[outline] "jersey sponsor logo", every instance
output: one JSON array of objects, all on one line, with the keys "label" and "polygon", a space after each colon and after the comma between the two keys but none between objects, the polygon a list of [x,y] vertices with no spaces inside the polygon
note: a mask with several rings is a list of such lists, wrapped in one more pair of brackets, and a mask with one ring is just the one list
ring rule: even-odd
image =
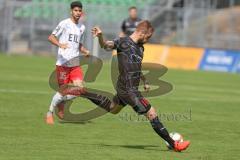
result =
[{"label": "jersey sponsor logo", "polygon": [[69,36],[68,41],[78,43],[80,42],[80,37],[76,34],[69,34]]}]

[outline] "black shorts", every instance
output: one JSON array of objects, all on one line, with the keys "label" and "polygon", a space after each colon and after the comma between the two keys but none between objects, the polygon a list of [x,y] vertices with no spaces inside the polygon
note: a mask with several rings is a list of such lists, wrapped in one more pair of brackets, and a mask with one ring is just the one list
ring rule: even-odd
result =
[{"label": "black shorts", "polygon": [[128,105],[132,106],[133,109],[139,114],[144,114],[148,112],[150,110],[151,106],[149,102],[143,97],[139,91],[135,92],[122,93],[120,94],[118,93],[114,96],[113,101],[113,102],[119,105],[125,106]]}]

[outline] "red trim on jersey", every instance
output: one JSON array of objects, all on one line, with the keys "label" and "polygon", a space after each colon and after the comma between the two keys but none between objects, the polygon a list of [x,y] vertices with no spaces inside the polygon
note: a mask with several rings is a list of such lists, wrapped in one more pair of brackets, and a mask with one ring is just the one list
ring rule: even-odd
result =
[{"label": "red trim on jersey", "polygon": [[143,98],[140,100],[142,104],[146,107],[150,104],[149,103],[147,99]]}]

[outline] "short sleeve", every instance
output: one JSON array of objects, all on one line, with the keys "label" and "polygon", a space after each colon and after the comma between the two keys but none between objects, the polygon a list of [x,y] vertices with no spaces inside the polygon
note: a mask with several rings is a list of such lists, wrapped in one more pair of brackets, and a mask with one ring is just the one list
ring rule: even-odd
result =
[{"label": "short sleeve", "polygon": [[57,27],[53,30],[52,35],[57,36],[55,37],[59,37],[62,33],[64,29],[64,23],[62,22],[60,22]]},{"label": "short sleeve", "polygon": [[114,39],[113,41],[114,45],[113,49],[115,49],[119,48],[120,39]]}]

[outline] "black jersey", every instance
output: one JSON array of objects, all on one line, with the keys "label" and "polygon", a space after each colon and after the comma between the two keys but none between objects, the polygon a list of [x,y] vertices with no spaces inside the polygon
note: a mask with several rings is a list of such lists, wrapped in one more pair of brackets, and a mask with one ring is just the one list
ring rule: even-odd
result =
[{"label": "black jersey", "polygon": [[122,24],[122,31],[123,31],[125,35],[130,36],[135,30],[138,24],[140,23],[141,19],[137,18],[136,20],[132,20],[131,18],[128,18],[124,20]]},{"label": "black jersey", "polygon": [[144,48],[142,44],[138,44],[133,41],[130,37],[125,37],[115,40],[114,41],[114,48],[117,49],[118,55],[117,53],[118,63],[119,75],[117,84],[116,89],[117,87],[117,92],[124,92],[122,93],[134,91],[132,92],[134,92],[138,90],[138,88],[140,81],[142,73],[141,71],[142,63]]}]

